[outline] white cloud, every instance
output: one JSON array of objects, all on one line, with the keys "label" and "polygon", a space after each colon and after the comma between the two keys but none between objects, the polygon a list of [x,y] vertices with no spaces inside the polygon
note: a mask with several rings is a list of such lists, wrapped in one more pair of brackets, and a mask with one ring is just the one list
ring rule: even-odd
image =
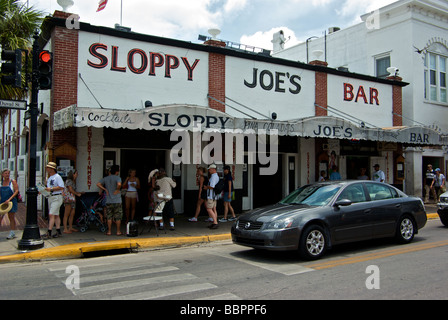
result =
[{"label": "white cloud", "polygon": [[359,20],[360,22],[359,16],[368,13],[392,3],[398,0],[378,0],[374,1],[370,0],[345,0],[341,7],[343,9],[336,9],[336,12],[340,15],[344,17],[351,17]]},{"label": "white cloud", "polygon": [[313,7],[314,6],[320,7],[323,6],[330,4],[333,0],[312,0]]},{"label": "white cloud", "polygon": [[228,13],[235,11],[238,11],[242,9],[246,6],[247,2],[247,0],[227,0],[224,6],[224,11]]}]

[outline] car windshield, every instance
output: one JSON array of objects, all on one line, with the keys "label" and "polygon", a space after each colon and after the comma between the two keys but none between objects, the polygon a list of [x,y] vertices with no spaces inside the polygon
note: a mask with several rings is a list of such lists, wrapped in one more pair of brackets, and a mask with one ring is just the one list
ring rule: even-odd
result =
[{"label": "car windshield", "polygon": [[324,206],[328,204],[341,187],[340,185],[308,185],[297,189],[279,203],[286,204],[302,204],[312,206]]}]

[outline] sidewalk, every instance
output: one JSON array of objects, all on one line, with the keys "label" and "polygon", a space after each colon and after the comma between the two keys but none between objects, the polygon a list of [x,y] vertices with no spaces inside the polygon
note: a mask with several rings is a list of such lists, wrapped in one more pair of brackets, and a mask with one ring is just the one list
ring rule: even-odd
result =
[{"label": "sidewalk", "polygon": [[[90,228],[85,232],[74,232],[70,234],[64,234],[60,237],[44,241],[44,248],[26,252],[22,252],[17,249],[18,242],[21,238],[26,223],[26,206],[20,202],[16,218],[16,238],[12,240],[5,240],[9,233],[9,220],[6,214],[0,227],[0,263],[26,261],[72,258],[81,258],[88,252],[124,249],[140,250],[182,246],[183,245],[205,243],[213,241],[231,240],[230,230],[233,222],[220,223],[217,230],[209,230],[206,216],[200,216],[197,222],[188,222],[189,216],[177,215],[175,219],[175,230],[157,231],[152,227],[151,231],[144,223],[140,221],[137,237],[126,237],[126,226],[122,225],[121,230],[124,235],[120,236],[115,235],[115,224],[112,228],[112,235],[108,236],[101,232],[95,227]],[[38,212],[38,222],[41,234],[45,233],[49,224],[40,217]]]},{"label": "sidewalk", "polygon": [[[26,208],[24,204],[19,204],[19,208],[16,214],[17,230],[15,240],[5,240],[9,233],[9,221],[6,215],[0,227],[0,263],[10,262],[31,261],[71,258],[81,258],[86,253],[91,252],[123,249],[136,250],[152,249],[172,247],[178,247],[183,245],[204,243],[231,239],[230,230],[233,222],[219,223],[219,229],[210,230],[204,216],[199,216],[199,222],[188,222],[188,216],[178,215],[175,219],[175,231],[159,231],[159,236],[153,227],[149,233],[148,228],[143,223],[139,223],[139,233],[138,237],[117,236],[114,234],[109,237],[95,228],[90,229],[85,232],[75,232],[71,234],[65,234],[61,237],[45,240],[44,248],[27,252],[22,252],[17,249],[17,242],[21,239],[26,220]],[[438,219],[437,208],[436,204],[426,204],[428,219]],[[38,222],[42,235],[47,231],[47,222],[39,217]],[[125,235],[125,226],[121,226],[122,231]],[[143,233],[139,234],[144,229]]]}]

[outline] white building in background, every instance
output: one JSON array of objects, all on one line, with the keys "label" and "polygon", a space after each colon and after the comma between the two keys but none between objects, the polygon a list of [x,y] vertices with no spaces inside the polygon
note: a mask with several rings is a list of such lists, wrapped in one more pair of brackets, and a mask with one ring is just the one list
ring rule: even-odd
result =
[{"label": "white building in background", "polygon": [[[447,66],[448,62],[448,2],[443,0],[401,0],[361,16],[363,22],[342,30],[333,27],[322,37],[312,37],[300,44],[283,50],[276,51],[274,46],[273,56],[296,61],[308,62],[316,59],[316,54],[323,54],[320,60],[325,60],[330,68],[337,68],[357,73],[380,77],[386,77],[395,71],[397,75],[410,84],[402,90],[403,108],[402,121],[404,126],[422,125],[438,130],[443,136],[448,134]],[[427,164],[431,163],[435,169],[439,167],[445,174],[448,169],[447,145],[439,148],[427,147],[417,147],[409,145],[405,148],[406,166],[406,178],[405,189],[407,193],[420,196],[422,192],[422,176]],[[365,120],[371,122],[375,120],[368,116]]]}]

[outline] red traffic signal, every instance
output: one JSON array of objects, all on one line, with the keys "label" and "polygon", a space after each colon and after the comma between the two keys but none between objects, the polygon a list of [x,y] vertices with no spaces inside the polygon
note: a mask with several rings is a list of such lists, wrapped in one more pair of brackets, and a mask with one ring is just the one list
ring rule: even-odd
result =
[{"label": "red traffic signal", "polygon": [[50,52],[46,51],[42,51],[39,55],[39,61],[41,61],[45,63],[51,62],[50,61],[52,58],[52,56]]},{"label": "red traffic signal", "polygon": [[39,75],[38,79],[39,85],[39,89],[42,90],[46,90],[51,89],[52,85],[52,62],[53,54],[46,50],[44,50],[39,53],[39,68],[38,66]]}]

